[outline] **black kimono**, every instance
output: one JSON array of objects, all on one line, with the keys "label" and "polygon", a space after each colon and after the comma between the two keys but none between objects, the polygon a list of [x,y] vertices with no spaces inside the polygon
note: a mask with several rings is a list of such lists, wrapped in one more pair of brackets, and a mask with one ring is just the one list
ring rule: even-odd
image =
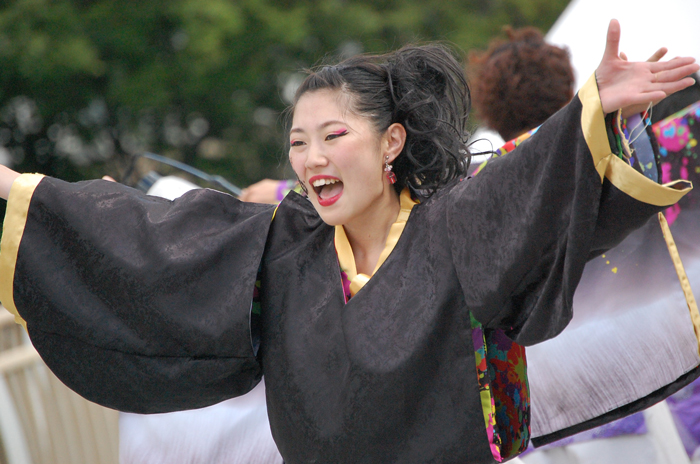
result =
[{"label": "black kimono", "polygon": [[[626,234],[689,191],[688,183],[661,186],[645,178],[612,152],[614,137],[605,121],[593,78],[576,98],[510,155],[493,160],[477,177],[454,183],[413,208],[395,248],[365,286],[345,304],[333,228],[323,223],[308,200],[292,193],[277,208],[240,202],[227,195],[207,190],[194,191],[173,202],[139,194],[120,185],[97,181],[69,184],[53,179],[25,175],[15,182],[10,195],[0,257],[0,299],[25,322],[33,342],[50,368],[70,387],[91,400],[112,408],[143,413],[202,407],[249,391],[265,373],[269,415],[275,441],[287,463],[484,463],[494,461],[485,427],[472,341],[472,318],[486,330],[501,330],[522,345],[534,344],[558,335],[572,317],[572,297],[587,260],[620,242]],[[259,275],[260,317],[251,317],[251,302]]]}]

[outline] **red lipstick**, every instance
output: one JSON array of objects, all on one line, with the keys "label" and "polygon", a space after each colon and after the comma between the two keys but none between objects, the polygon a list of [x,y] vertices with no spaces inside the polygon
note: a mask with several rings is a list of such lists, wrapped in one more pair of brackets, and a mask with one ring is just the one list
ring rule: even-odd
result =
[{"label": "red lipstick", "polygon": [[[316,175],[311,177],[308,181],[315,193],[320,206],[327,207],[332,205],[338,201],[342,195],[343,189],[342,181],[337,177],[326,175]],[[332,184],[325,184],[317,187],[312,184],[317,181],[327,179],[337,181]],[[324,191],[329,196],[325,197],[322,195]]]}]

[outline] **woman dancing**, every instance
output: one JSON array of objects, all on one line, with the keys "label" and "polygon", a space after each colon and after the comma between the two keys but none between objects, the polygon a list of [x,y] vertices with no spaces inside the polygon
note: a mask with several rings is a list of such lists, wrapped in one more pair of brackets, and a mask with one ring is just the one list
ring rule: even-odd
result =
[{"label": "woman dancing", "polygon": [[[147,413],[202,407],[249,391],[265,373],[268,408],[273,435],[285,462],[478,463],[506,460],[527,443],[528,403],[521,344],[533,344],[555,336],[570,320],[572,295],[587,259],[614,245],[652,214],[677,201],[690,187],[682,182],[661,186],[644,177],[625,162],[626,144],[612,133],[618,110],[629,115],[693,83],[685,77],[699,68],[690,57],[662,63],[630,63],[618,58],[619,24],[611,22],[605,55],[595,74],[574,100],[510,155],[494,160],[474,179],[465,178],[468,162],[465,125],[469,110],[469,91],[460,65],[445,48],[434,45],[405,48],[387,55],[357,57],[312,72],[299,89],[291,112],[289,159],[309,199],[292,193],[277,207],[242,203],[223,193],[196,190],[173,202],[142,195],[121,185],[100,181],[70,184],[54,179],[0,170],[0,197],[9,198],[0,258],[0,299],[26,326],[35,346],[58,377],[88,399],[116,409]],[[512,364],[498,364],[500,353]]]}]

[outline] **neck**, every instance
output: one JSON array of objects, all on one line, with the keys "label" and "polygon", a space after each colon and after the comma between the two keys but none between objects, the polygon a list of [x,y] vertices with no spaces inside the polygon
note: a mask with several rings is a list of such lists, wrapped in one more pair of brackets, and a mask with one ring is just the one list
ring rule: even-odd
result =
[{"label": "neck", "polygon": [[353,252],[357,272],[371,276],[375,268],[381,254],[384,249],[391,227],[396,220],[400,211],[400,205],[399,196],[392,187],[387,187],[377,206],[361,217],[357,218],[351,222],[343,225],[345,232]]}]

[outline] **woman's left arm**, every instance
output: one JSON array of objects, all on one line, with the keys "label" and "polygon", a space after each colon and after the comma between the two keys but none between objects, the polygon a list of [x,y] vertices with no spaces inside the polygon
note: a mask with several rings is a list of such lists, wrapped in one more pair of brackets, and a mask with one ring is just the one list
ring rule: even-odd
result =
[{"label": "woman's left arm", "polygon": [[[645,223],[650,216],[679,200],[690,188],[687,182],[660,185],[634,169],[625,158],[618,134],[614,133],[618,109],[632,112],[692,83],[682,77],[698,69],[691,58],[664,63],[630,63],[616,57],[619,25],[612,21],[606,54],[597,72],[582,88],[572,102],[544,123],[534,135],[517,146],[512,153],[492,160],[474,179],[462,182],[451,191],[452,203],[447,219],[454,263],[469,307],[476,318],[486,327],[506,329],[521,344],[534,344],[557,335],[571,320],[573,295],[587,261],[593,253],[615,246],[630,232]],[[632,91],[619,86],[638,89]]]}]

